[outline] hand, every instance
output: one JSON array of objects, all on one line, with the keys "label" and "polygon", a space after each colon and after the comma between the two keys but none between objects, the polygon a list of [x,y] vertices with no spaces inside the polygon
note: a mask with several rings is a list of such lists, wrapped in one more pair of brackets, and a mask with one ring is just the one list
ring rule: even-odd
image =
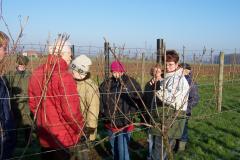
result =
[{"label": "hand", "polygon": [[156,92],[156,96],[162,101],[163,101],[163,92],[164,91],[160,90]]},{"label": "hand", "polygon": [[84,128],[84,133],[87,138],[88,140],[89,138],[89,136],[95,132],[95,128],[87,127]]},{"label": "hand", "polygon": [[129,91],[127,87],[123,86],[122,89],[122,93],[128,93]]}]

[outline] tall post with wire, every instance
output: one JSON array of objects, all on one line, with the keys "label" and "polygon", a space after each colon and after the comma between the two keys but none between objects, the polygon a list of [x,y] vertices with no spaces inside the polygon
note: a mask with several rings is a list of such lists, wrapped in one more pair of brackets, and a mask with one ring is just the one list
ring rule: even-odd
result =
[{"label": "tall post with wire", "polygon": [[233,69],[232,82],[232,84],[235,78],[236,68],[237,62],[236,58],[237,60],[237,50],[236,47],[234,53],[233,58],[234,56],[233,63]]},{"label": "tall post with wire", "polygon": [[185,62],[185,46],[183,46],[182,61],[183,65]]},{"label": "tall post with wire", "polygon": [[[164,134],[166,129],[165,126],[165,113],[164,111],[165,107],[165,103],[163,100],[162,107],[162,125],[163,123],[161,130],[162,128],[162,133],[163,131],[162,136],[161,155],[162,155],[161,159],[164,159],[164,139],[163,134]],[[162,61],[164,70],[163,76],[165,79],[166,75],[166,47],[164,43],[162,41],[162,47],[163,49],[162,48],[163,63]],[[163,90],[165,91],[165,85],[166,81],[164,79],[163,84]],[[163,99],[165,99],[165,93],[164,91],[163,94]]]},{"label": "tall post with wire", "polygon": [[72,45],[71,47],[72,53],[72,55],[75,59],[75,45]]},{"label": "tall post with wire", "polygon": [[105,75],[104,75],[106,80],[107,79],[109,78],[109,42],[105,42],[104,45],[104,58],[105,56],[104,70]]},{"label": "tall post with wire", "polygon": [[223,81],[223,77],[224,61],[224,53],[222,52],[220,52],[219,59],[219,63],[220,61],[219,66],[219,71],[218,86],[218,93],[217,104],[217,108],[218,112],[221,112],[222,100],[222,95]]},{"label": "tall post with wire", "polygon": [[163,55],[164,49],[164,40],[162,39],[157,39],[157,57],[156,62],[157,64],[161,64],[161,56]]},{"label": "tall post with wire", "polygon": [[206,51],[206,47],[204,45],[203,51],[203,55],[205,55],[207,50]]},{"label": "tall post with wire", "polygon": [[145,75],[145,54],[143,51],[142,56],[142,67],[141,65],[142,69],[141,77],[142,75],[141,80],[141,86],[143,90],[144,86],[144,81],[145,77],[144,79]]},{"label": "tall post with wire", "polygon": [[212,47],[210,53],[211,51],[211,65],[213,65],[213,53],[214,51]]}]

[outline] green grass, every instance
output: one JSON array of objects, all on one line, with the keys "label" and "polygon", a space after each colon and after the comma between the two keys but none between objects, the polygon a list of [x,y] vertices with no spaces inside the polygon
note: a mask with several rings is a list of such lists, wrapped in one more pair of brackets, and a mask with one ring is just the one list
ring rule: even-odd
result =
[{"label": "green grass", "polygon": [[[236,160],[240,158],[240,110],[240,102],[239,98],[240,84],[236,82],[234,85],[230,83],[224,84],[223,96],[222,113],[218,113],[213,101],[205,102],[205,99],[210,99],[214,96],[211,96],[213,92],[213,86],[200,87],[201,99],[200,103],[193,111],[193,115],[189,121],[189,132],[190,140],[188,144],[185,152],[180,152],[175,155],[175,159],[232,159],[236,159]],[[213,115],[204,118],[203,115]]]}]

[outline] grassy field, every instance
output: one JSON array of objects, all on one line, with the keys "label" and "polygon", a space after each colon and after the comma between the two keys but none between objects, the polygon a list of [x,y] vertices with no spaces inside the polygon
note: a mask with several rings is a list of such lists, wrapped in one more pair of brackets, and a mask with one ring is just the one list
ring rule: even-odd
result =
[{"label": "grassy field", "polygon": [[[175,159],[232,159],[240,159],[240,107],[240,93],[239,95],[240,87],[240,83],[230,84],[232,83],[225,83],[224,85],[223,100],[222,113],[217,113],[214,100],[210,101],[205,101],[205,99],[209,99],[211,93],[213,89],[213,86],[200,87],[201,101],[199,105],[193,110],[193,114],[189,122],[189,132],[190,140],[186,150],[186,152],[177,153],[175,156]],[[205,115],[213,115],[211,116],[203,116]]]}]

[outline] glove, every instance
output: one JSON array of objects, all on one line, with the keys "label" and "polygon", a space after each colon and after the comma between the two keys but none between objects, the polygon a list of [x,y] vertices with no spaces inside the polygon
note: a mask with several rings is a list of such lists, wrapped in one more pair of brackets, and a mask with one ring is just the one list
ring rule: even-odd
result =
[{"label": "glove", "polygon": [[87,140],[86,136],[82,136],[80,139],[80,143],[86,142]]},{"label": "glove", "polygon": [[163,92],[161,87],[160,90],[156,92],[156,96],[162,101],[163,101]]},{"label": "glove", "polygon": [[124,86],[123,88],[122,86],[122,94],[128,94],[129,92],[128,88]]},{"label": "glove", "polygon": [[95,128],[87,127],[85,127],[84,130],[84,134],[86,135],[82,137],[85,137],[86,136],[87,139],[89,139],[91,133],[92,135],[95,131]]}]

